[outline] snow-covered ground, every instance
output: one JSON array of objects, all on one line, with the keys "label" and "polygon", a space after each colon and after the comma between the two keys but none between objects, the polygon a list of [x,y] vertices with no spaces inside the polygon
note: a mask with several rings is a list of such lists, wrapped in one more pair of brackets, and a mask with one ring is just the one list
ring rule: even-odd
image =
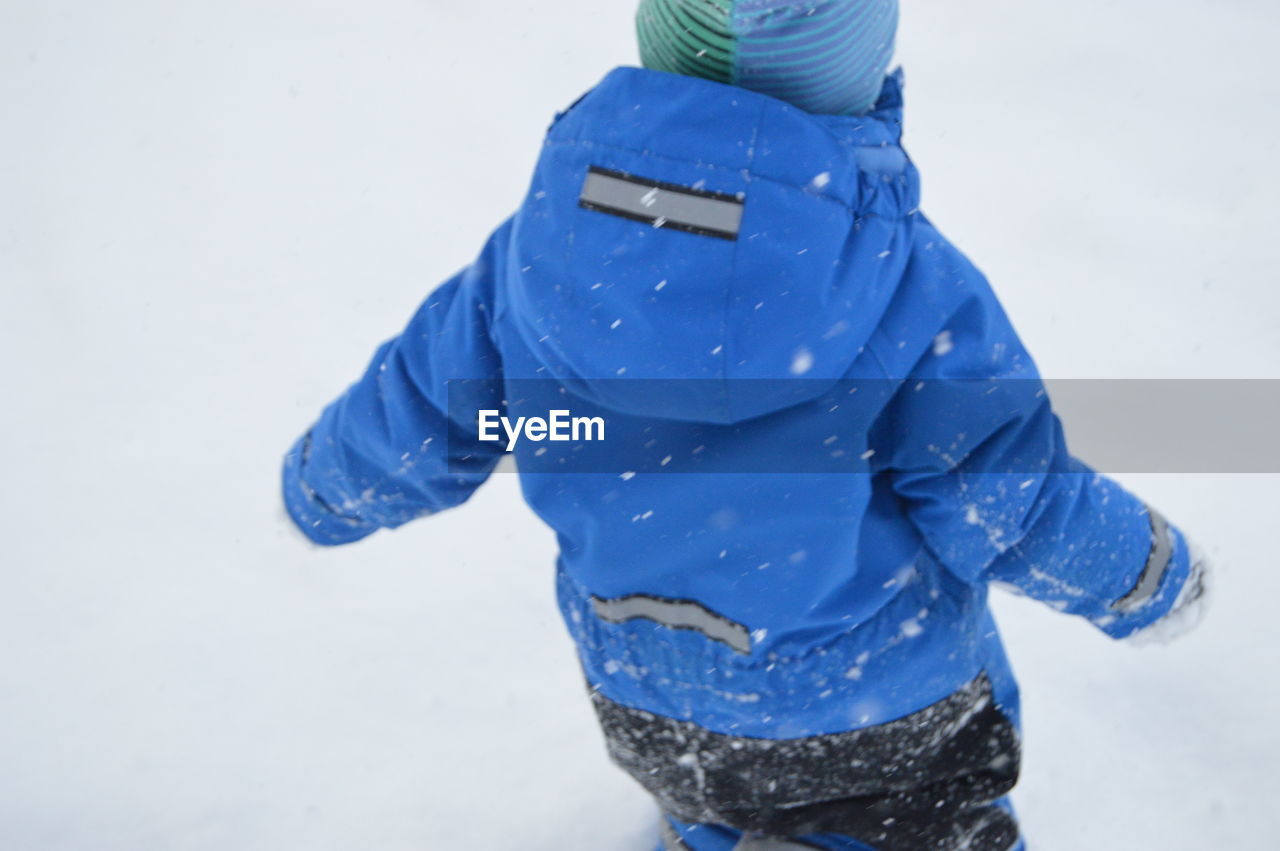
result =
[{"label": "snow-covered ground", "polygon": [[[607,763],[551,593],[552,538],[522,506],[513,475],[498,475],[466,508],[337,551],[304,547],[281,523],[275,486],[279,455],[436,282],[469,260],[488,230],[519,201],[548,119],[613,65],[634,62],[629,2],[506,3],[298,0],[0,0],[0,520],[0,848],[10,851],[213,851],[479,849],[649,851],[653,812],[636,786]],[[925,209],[989,273],[1046,374],[1056,377],[1280,377],[1275,197],[1280,196],[1280,11],[1272,0],[905,0],[900,56],[908,71],[908,143],[925,176]],[[1015,798],[1037,851],[1276,848],[1280,705],[1276,475],[1121,476],[1197,536],[1221,566],[1215,611],[1199,632],[1172,648],[1133,650],[1034,604],[1001,596],[997,610],[1024,687],[1027,734],[1025,777]]]}]

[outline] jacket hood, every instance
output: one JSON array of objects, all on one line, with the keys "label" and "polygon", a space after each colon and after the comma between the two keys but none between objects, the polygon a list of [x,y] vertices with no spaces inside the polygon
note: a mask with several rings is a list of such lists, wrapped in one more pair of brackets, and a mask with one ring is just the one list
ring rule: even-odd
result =
[{"label": "jacket hood", "polygon": [[901,71],[889,76],[874,112],[861,116],[812,115],[776,98],[707,80],[626,66],[614,70],[554,121],[549,129],[528,195],[514,220],[504,308],[546,376],[560,380],[572,392],[619,412],[707,423],[734,423],[810,400],[845,375],[879,322],[906,266],[919,191],[917,174],[901,147]]}]

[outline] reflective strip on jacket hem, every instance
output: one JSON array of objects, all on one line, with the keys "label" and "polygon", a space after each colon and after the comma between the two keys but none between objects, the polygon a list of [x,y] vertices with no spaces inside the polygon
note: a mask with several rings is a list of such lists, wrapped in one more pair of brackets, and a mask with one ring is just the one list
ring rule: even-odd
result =
[{"label": "reflective strip on jacket hem", "polygon": [[591,601],[595,614],[604,621],[620,623],[637,618],[646,618],[667,627],[696,630],[709,638],[724,643],[739,653],[748,654],[752,651],[750,633],[745,625],[728,619],[694,601],[673,599],[639,594],[609,599],[592,596]]}]

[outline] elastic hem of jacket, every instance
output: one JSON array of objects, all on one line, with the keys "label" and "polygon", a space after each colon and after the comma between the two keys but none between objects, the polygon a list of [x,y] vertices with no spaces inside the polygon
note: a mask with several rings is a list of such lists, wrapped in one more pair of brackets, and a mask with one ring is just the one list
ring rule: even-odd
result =
[{"label": "elastic hem of jacket", "polygon": [[315,492],[303,479],[301,473],[309,435],[300,438],[286,455],[283,463],[281,480],[282,494],[286,509],[291,519],[308,539],[321,546],[336,546],[354,542],[370,535],[377,528],[353,519],[336,515],[322,504]]}]

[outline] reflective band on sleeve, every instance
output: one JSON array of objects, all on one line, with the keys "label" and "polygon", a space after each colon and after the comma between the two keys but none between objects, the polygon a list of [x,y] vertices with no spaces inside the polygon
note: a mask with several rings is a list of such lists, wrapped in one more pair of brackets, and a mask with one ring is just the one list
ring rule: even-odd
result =
[{"label": "reflective band on sleeve", "polygon": [[579,201],[581,207],[661,227],[730,240],[737,240],[742,218],[744,202],[741,196],[718,193],[652,180],[592,166],[585,179]]},{"label": "reflective band on sleeve", "polygon": [[642,595],[633,595],[625,597],[605,599],[593,596],[591,600],[596,615],[607,622],[620,623],[636,618],[645,618],[671,628],[695,630],[714,640],[724,643],[739,653],[747,654],[751,652],[750,633],[746,626],[728,619],[691,600],[674,600]]},{"label": "reflective band on sleeve", "polygon": [[1127,612],[1134,610],[1150,600],[1158,590],[1171,561],[1173,550],[1172,536],[1166,520],[1159,512],[1148,506],[1148,511],[1151,528],[1152,540],[1151,547],[1145,567],[1135,587],[1121,599],[1111,606],[1112,610]]}]

